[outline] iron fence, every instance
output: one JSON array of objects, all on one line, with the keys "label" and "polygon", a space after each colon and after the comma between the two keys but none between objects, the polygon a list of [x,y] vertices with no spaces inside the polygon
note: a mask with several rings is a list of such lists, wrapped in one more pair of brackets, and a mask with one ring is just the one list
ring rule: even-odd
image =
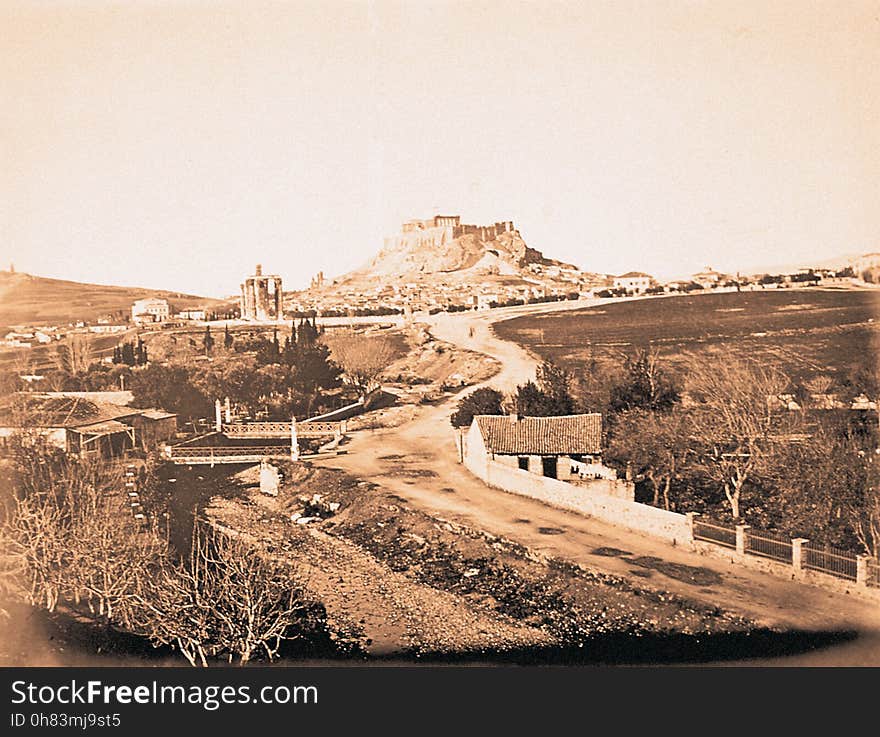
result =
[{"label": "iron fence", "polygon": [[804,568],[818,571],[849,580],[856,581],[858,565],[856,556],[847,552],[830,546],[826,547],[811,546],[807,543],[802,550],[802,563]]},{"label": "iron fence", "polygon": [[736,532],[735,528],[727,527],[701,519],[695,519],[693,529],[694,538],[731,548],[736,548]]},{"label": "iron fence", "polygon": [[232,458],[230,457],[243,458],[286,457],[290,455],[290,448],[286,446],[255,446],[251,447],[231,446],[221,446],[217,447],[169,447],[168,456],[171,460],[181,459],[195,460]]},{"label": "iron fence", "polygon": [[868,587],[880,588],[880,560],[876,559],[868,560],[867,565],[867,576],[866,583]]},{"label": "iron fence", "polygon": [[750,554],[791,564],[793,546],[790,537],[776,533],[761,531],[754,532],[750,529],[746,531],[745,542],[745,551]]}]

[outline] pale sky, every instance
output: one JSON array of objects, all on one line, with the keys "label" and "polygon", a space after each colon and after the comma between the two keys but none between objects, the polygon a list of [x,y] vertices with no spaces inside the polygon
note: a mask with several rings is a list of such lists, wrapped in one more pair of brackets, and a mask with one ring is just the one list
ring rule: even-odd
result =
[{"label": "pale sky", "polygon": [[56,278],[173,289],[213,296],[232,294],[256,262],[284,277],[286,290],[303,286],[320,269],[330,277],[364,264],[403,220],[443,211],[476,223],[512,219],[529,245],[588,270],[615,273],[636,269],[676,277],[708,266],[728,271],[880,250],[880,0],[789,1],[497,2],[227,2],[4,0],[0,4],[0,265]]}]

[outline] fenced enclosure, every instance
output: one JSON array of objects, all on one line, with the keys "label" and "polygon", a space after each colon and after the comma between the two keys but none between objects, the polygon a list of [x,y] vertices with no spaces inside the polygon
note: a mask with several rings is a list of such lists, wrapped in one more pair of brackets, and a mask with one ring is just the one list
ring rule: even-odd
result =
[{"label": "fenced enclosure", "polygon": [[858,564],[856,556],[839,549],[828,546],[822,547],[807,544],[803,548],[803,556],[802,563],[803,567],[812,570],[818,571],[849,580],[856,581],[858,577]]},{"label": "fenced enclosure", "polygon": [[701,540],[736,549],[736,530],[732,527],[726,527],[722,525],[702,519],[695,519],[693,527],[693,535],[695,539]]},{"label": "fenced enclosure", "polygon": [[859,555],[853,552],[827,545],[804,541],[800,548],[800,555],[796,556],[796,545],[791,535],[782,532],[754,529],[747,525],[734,526],[731,522],[726,525],[715,520],[703,519],[694,514],[692,528],[693,541],[700,541],[736,550],[741,554],[763,558],[797,568],[816,572],[871,588],[880,588],[880,560]]},{"label": "fenced enclosure", "polygon": [[749,529],[745,536],[745,549],[746,553],[771,559],[786,563],[792,563],[792,553],[793,545],[790,537],[777,533],[761,531],[753,531]]},{"label": "fenced enclosure", "polygon": [[866,583],[868,587],[880,588],[880,560],[874,560],[867,561],[867,578]]}]

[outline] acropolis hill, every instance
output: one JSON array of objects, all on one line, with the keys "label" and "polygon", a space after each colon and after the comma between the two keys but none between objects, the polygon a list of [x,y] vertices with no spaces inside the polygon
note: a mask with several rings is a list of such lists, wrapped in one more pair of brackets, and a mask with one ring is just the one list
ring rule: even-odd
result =
[{"label": "acropolis hill", "polygon": [[385,239],[383,248],[363,270],[375,275],[397,276],[444,273],[468,270],[485,274],[515,275],[532,263],[541,264],[557,263],[544,258],[541,253],[528,247],[515,227],[513,221],[504,221],[486,225],[461,224],[459,215],[437,215],[427,220],[409,220],[402,225],[401,232]]},{"label": "acropolis hill", "polygon": [[436,215],[428,219],[412,219],[403,223],[398,233],[384,239],[383,249],[363,267],[332,280],[314,279],[310,289],[291,295],[285,304],[292,309],[346,310],[366,307],[426,309],[499,303],[512,299],[528,299],[575,294],[596,284],[604,283],[604,278],[580,271],[577,267],[547,258],[538,250],[528,246],[511,219],[482,225],[462,224],[460,215]]}]

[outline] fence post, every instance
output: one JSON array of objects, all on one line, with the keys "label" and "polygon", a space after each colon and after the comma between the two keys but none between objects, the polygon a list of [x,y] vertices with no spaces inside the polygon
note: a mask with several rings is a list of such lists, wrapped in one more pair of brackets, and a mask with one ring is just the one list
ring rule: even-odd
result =
[{"label": "fence post", "polygon": [[861,587],[867,587],[868,575],[868,562],[871,557],[864,555],[859,555],[856,559],[857,563],[856,576],[856,584]]},{"label": "fence post", "polygon": [[795,577],[799,579],[803,577],[804,570],[803,563],[803,546],[810,541],[809,539],[803,538],[792,538],[792,565]]},{"label": "fence post", "polygon": [[739,555],[745,555],[746,551],[746,541],[747,531],[751,526],[743,524],[738,524],[736,527],[736,553]]},{"label": "fence post", "polygon": [[692,512],[688,512],[685,514],[686,522],[686,527],[688,531],[688,538],[687,542],[692,546],[695,544],[694,525],[695,521],[695,517],[699,516],[699,513]]}]

